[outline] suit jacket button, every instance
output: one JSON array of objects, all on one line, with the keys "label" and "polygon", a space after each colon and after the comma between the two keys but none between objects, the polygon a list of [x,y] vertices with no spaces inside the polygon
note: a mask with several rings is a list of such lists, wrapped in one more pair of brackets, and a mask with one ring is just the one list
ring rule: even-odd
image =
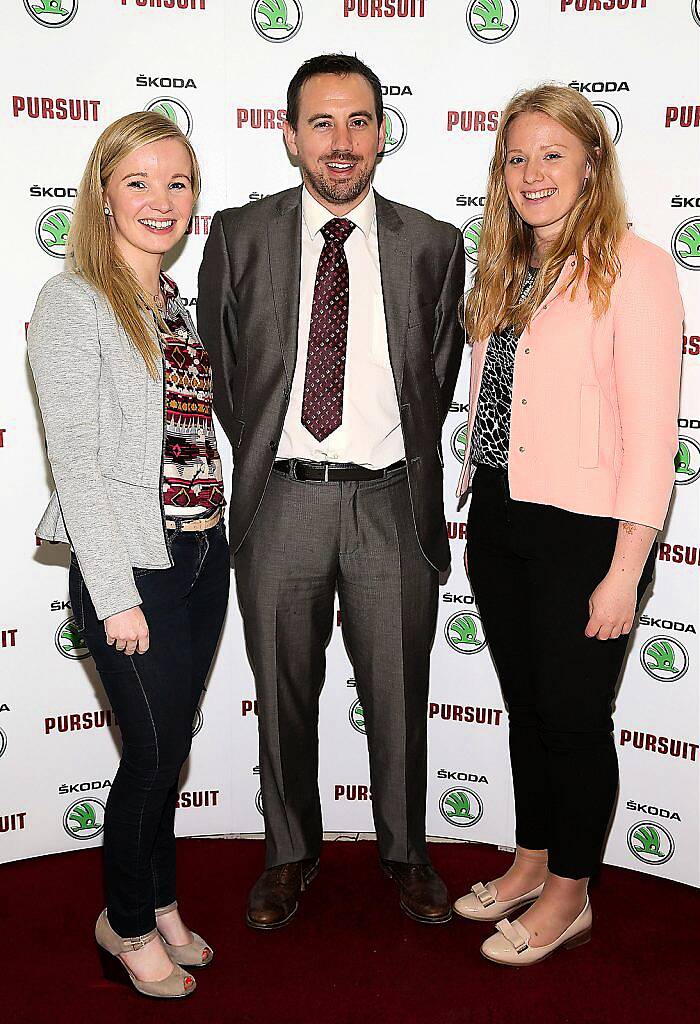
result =
[{"label": "suit jacket button", "polygon": [[269,442],[269,446],[272,451],[276,452],[278,448],[278,442],[274,440],[273,440]]}]

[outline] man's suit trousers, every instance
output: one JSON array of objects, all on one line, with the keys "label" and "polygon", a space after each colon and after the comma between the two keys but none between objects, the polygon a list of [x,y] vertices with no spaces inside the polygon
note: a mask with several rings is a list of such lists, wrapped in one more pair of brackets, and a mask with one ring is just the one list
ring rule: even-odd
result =
[{"label": "man's suit trousers", "polygon": [[338,590],[344,642],[353,665],[357,689],[364,712],[369,751],[373,813],[381,859],[427,864],[425,831],[427,701],[430,653],[436,625],[438,574],[422,554],[417,540],[405,468],[382,479],[358,482],[299,481],[273,470],[253,526],[235,556],[235,570],[249,656],[255,673],[259,717],[261,773],[268,867],[318,856],[323,835],[318,784],[318,705],[325,674],[325,650],[334,629],[334,597]]}]

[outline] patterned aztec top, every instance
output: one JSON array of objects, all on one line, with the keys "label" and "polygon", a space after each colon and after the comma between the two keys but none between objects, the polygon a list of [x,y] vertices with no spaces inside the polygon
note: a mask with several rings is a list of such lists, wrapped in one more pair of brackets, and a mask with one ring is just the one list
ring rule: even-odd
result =
[{"label": "patterned aztec top", "polygon": [[[501,332],[492,336],[489,342],[485,359],[476,412],[471,450],[471,460],[474,465],[482,464],[498,468],[507,468],[508,462],[513,379],[515,355],[519,339],[513,326],[509,326]],[[528,296],[535,279],[536,269],[531,267],[527,271],[519,302]]]},{"label": "patterned aztec top", "polygon": [[212,382],[209,358],[198,336],[188,312],[180,300],[176,282],[161,273],[161,285],[166,304],[163,318],[169,333],[161,338],[164,360],[165,384],[165,433],[163,479],[163,502],[166,519],[188,519],[207,518],[225,504],[221,462],[217,447],[212,414]]}]

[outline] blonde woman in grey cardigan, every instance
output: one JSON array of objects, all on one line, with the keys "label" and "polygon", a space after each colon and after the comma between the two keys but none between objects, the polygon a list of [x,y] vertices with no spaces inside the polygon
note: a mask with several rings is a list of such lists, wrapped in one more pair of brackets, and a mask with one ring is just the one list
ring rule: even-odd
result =
[{"label": "blonde woman in grey cardigan", "polygon": [[68,244],[71,269],[47,281],[39,296],[29,329],[29,356],[37,387],[55,490],[37,531],[39,537],[71,544],[70,591],[72,608],[121,726],[123,750],[105,814],[104,859],[107,906],[98,918],[95,935],[102,951],[120,959],[138,992],[154,997],[175,998],[191,994],[197,986],[189,968],[204,966],[212,960],[213,949],[181,921],[176,894],[174,818],[179,774],[190,750],[192,722],[221,631],[228,598],[230,567],[222,514],[224,504],[221,468],[213,427],[209,360],[175,285],[161,270],[163,256],[184,236],[200,186],[199,166],[192,146],[173,123],[158,114],[139,112],[122,117],[103,132],[90,155],[79,192]]}]

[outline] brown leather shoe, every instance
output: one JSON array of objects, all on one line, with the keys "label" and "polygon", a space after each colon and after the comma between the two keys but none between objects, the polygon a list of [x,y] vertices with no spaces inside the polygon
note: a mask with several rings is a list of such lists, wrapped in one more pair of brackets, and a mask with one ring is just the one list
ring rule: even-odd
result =
[{"label": "brown leather shoe", "polygon": [[251,889],[248,900],[246,923],[253,928],[263,930],[270,930],[282,927],[290,921],[297,911],[299,896],[316,876],[319,870],[319,858],[277,865],[264,871]]},{"label": "brown leather shoe", "polygon": [[398,883],[400,891],[400,906],[407,915],[419,923],[434,924],[446,923],[452,918],[452,906],[446,886],[430,864],[416,864],[382,861],[382,867],[386,874]]}]

